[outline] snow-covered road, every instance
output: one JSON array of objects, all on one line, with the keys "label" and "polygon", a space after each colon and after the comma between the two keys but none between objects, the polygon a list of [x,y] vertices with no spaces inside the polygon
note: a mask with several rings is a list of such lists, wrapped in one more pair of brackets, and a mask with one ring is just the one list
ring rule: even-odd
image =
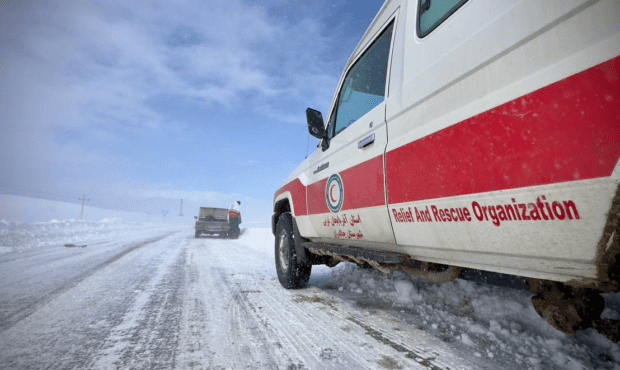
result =
[{"label": "snow-covered road", "polygon": [[493,286],[460,279],[446,284],[436,284],[410,279],[400,271],[387,275],[344,263],[332,269],[315,265],[307,290],[285,290],[278,284],[273,259],[273,237],[269,229],[245,229],[238,241],[205,236],[195,239],[191,228],[177,230],[154,228],[138,233],[119,233],[108,239],[99,235],[83,242],[72,236],[71,243],[78,247],[65,247],[63,243],[48,243],[25,249],[4,246],[6,253],[0,254],[0,369],[317,369],[416,369],[520,369],[524,368],[619,369],[620,347],[590,329],[572,338],[557,332],[536,315],[528,301],[531,294],[526,291]]}]

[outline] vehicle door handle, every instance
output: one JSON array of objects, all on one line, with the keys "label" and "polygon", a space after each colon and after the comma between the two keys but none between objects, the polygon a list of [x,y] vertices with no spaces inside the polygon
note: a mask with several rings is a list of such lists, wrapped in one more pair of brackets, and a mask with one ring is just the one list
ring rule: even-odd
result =
[{"label": "vehicle door handle", "polygon": [[373,133],[367,137],[363,139],[358,142],[358,148],[363,148],[371,144],[375,141],[375,134]]}]

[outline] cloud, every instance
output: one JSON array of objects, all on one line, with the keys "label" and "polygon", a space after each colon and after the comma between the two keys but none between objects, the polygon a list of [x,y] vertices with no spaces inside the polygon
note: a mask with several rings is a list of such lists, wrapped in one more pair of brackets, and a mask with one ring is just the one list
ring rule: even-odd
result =
[{"label": "cloud", "polygon": [[181,190],[175,189],[154,189],[150,190],[145,190],[140,192],[140,196],[147,198],[155,198],[176,199],[174,200],[182,199],[193,202],[208,204],[215,204],[219,205],[231,203],[237,199],[241,199],[241,195],[234,193],[224,193],[212,191]]},{"label": "cloud", "polygon": [[25,95],[31,106],[41,106],[59,96],[63,104],[55,104],[48,112],[48,120],[36,123],[40,125],[89,127],[93,125],[116,132],[120,125],[129,130],[163,130],[165,119],[144,103],[149,97],[164,93],[181,95],[210,104],[221,104],[231,108],[239,104],[247,104],[248,93],[257,112],[279,120],[298,122],[296,108],[279,104],[282,98],[306,104],[329,101],[336,81],[324,61],[326,52],[334,42],[319,21],[309,17],[292,24],[270,17],[265,7],[248,5],[238,0],[216,1],[154,2],[148,1],[95,3],[69,2],[60,6],[54,2],[22,6],[2,16],[3,50],[2,63],[14,78],[3,77],[3,95],[17,86],[28,86],[48,90],[47,94],[35,96],[30,90]]},{"label": "cloud", "polygon": [[[333,46],[339,43],[338,27],[326,27],[312,2],[297,3],[235,0],[121,1],[87,2],[75,0],[24,1],[3,3],[0,19],[0,178],[21,185],[36,183],[69,183],[86,188],[99,186],[103,191],[115,177],[132,176],[124,170],[160,165],[156,163],[138,163],[131,155],[133,137],[181,135],[192,127],[176,117],[168,117],[151,104],[160,96],[176,96],[206,107],[217,105],[233,111],[243,107],[261,117],[268,117],[270,125],[293,123],[305,125],[304,111],[307,106],[324,109],[331,100],[338,76],[332,64],[343,57]],[[190,193],[186,194],[197,199],[223,199],[226,195],[206,192]],[[164,197],[170,192],[151,190],[153,195]]]},{"label": "cloud", "polygon": [[168,34],[165,39],[165,44],[171,47],[189,47],[203,43],[205,39],[204,35],[201,34],[191,27],[179,25]]}]

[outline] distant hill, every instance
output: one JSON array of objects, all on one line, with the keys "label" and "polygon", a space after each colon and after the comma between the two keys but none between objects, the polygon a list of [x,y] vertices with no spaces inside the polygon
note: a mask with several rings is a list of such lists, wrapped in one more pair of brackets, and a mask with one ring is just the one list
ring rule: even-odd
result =
[{"label": "distant hill", "polygon": [[[19,222],[48,222],[52,220],[59,220],[80,219],[81,204],[25,197],[12,195],[0,194],[0,220]],[[84,205],[84,220],[89,221],[99,221],[103,219],[120,218],[130,222],[157,222],[162,220],[161,214],[151,214],[103,209]]]}]

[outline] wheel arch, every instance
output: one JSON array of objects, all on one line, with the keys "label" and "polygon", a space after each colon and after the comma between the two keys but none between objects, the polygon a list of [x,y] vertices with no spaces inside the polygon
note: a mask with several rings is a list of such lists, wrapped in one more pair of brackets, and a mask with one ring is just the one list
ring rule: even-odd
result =
[{"label": "wheel arch", "polygon": [[295,213],[294,212],[294,208],[290,192],[287,191],[277,196],[274,202],[273,212],[272,219],[272,232],[275,236],[276,230],[277,223],[282,213],[289,212],[294,217]]}]

